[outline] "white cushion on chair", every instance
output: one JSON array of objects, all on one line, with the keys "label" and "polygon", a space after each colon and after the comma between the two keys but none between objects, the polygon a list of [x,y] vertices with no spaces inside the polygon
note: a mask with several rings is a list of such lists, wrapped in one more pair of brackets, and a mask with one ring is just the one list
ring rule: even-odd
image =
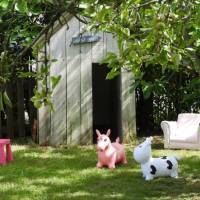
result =
[{"label": "white cushion on chair", "polygon": [[200,114],[196,113],[182,113],[178,115],[176,126],[174,121],[172,125],[172,122],[168,121],[164,121],[160,124],[163,130],[165,138],[165,147],[170,148],[170,147],[175,148],[200,148],[200,132],[198,132],[200,129]]},{"label": "white cushion on chair", "polygon": [[178,130],[176,131],[178,132],[171,134],[170,135],[170,140],[179,142],[180,140],[180,142],[187,141],[188,143],[192,143],[197,142],[198,138],[198,136],[195,132],[191,132],[191,130],[186,129],[182,129],[182,128]]},{"label": "white cushion on chair", "polygon": [[178,128],[185,128],[190,127],[192,129],[197,130],[198,127],[200,122],[200,116],[199,114],[191,113],[182,113],[184,114],[179,114],[178,117],[177,124]]},{"label": "white cushion on chair", "polygon": [[170,135],[170,139],[176,141],[185,141],[193,143],[193,142],[197,142],[198,138],[198,134],[197,133],[199,125],[200,120],[200,116],[198,114],[188,113],[178,114],[177,126],[177,130]]}]

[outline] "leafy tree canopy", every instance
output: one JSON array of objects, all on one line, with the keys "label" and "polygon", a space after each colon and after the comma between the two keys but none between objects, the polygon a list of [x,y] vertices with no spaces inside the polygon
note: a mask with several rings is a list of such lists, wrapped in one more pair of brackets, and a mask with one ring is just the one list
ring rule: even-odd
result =
[{"label": "leafy tree canopy", "polygon": [[[200,69],[200,0],[194,0],[189,1],[183,0],[95,0],[82,0],[78,1],[74,1],[73,13],[81,14],[90,18],[89,29],[96,31],[102,30],[113,34],[117,39],[119,50],[119,54],[109,53],[103,61],[109,64],[110,71],[107,76],[108,80],[119,74],[122,69],[133,72],[133,89],[141,84],[142,89],[147,99],[153,91],[165,90],[167,85],[171,80],[170,74],[177,73],[181,73],[190,77],[192,81],[187,82],[183,91],[185,98],[195,101],[199,101]],[[40,0],[32,1],[18,0],[14,1],[8,0],[2,0],[0,4],[0,27],[2,28],[0,37],[1,43],[0,49],[1,53],[1,74],[0,81],[7,81],[12,67],[10,60],[15,60],[18,56],[19,50],[25,46],[30,44],[42,28],[52,20],[53,16],[62,14],[69,2],[68,1]],[[158,76],[153,76],[151,80],[145,79],[146,73],[150,71],[156,66],[159,70]],[[18,60],[14,63],[18,66]]]},{"label": "leafy tree canopy", "polygon": [[[52,107],[51,99],[51,95],[52,91],[47,87],[47,77],[49,73],[49,69],[46,63],[38,73],[32,72],[23,72],[29,63],[28,62],[33,53],[31,48],[36,41],[36,38],[40,36],[43,29],[48,26],[53,25],[54,21],[60,17],[62,13],[69,9],[68,5],[69,1],[65,0],[53,1],[55,0],[36,0],[32,1],[22,0],[1,0],[0,3],[0,110],[4,110],[3,105],[11,106],[11,102],[7,100],[9,99],[6,92],[6,84],[17,76],[26,77],[32,77],[38,80],[42,81],[40,91],[36,88],[34,91],[35,96],[31,99],[36,107],[40,107],[43,103],[48,104]],[[53,88],[57,84],[60,77],[51,77]],[[75,2],[74,6],[70,6],[72,13],[75,8]],[[43,62],[48,61],[47,58],[43,58]]]},{"label": "leafy tree canopy", "polygon": [[[146,72],[146,67],[159,65],[163,75],[169,70],[173,72],[178,72],[182,71],[187,74],[200,74],[200,14],[200,1],[196,0],[189,1],[183,0],[153,0],[149,1],[135,0],[108,1],[96,0],[84,0],[80,6],[85,9],[84,13],[91,17],[91,23],[90,28],[96,30],[101,30],[109,32],[116,36],[118,42],[119,54],[108,53],[107,57],[103,61],[108,63],[111,70],[107,77],[108,79],[113,77],[120,73],[121,68],[130,71],[132,71],[135,77],[135,81],[142,80]],[[153,88],[154,84],[157,84],[157,87],[162,86],[161,80],[153,83],[144,84],[143,91],[149,96],[149,90]],[[196,78],[192,83],[200,84],[199,78]],[[158,78],[161,79],[162,75]]]}]

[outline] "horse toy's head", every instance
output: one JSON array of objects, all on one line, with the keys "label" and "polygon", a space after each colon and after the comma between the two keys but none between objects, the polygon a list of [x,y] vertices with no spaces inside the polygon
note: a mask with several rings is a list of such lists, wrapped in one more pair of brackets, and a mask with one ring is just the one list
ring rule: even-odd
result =
[{"label": "horse toy's head", "polygon": [[108,149],[111,144],[111,140],[110,140],[109,136],[111,132],[111,131],[112,130],[108,129],[106,134],[101,134],[99,130],[96,130],[97,138],[97,150],[100,151],[104,151]]},{"label": "horse toy's head", "polygon": [[180,158],[176,156],[166,156],[155,158],[154,159],[151,155],[151,147],[152,137],[148,138],[142,143],[135,147],[133,154],[133,156],[136,161],[141,164],[141,169],[143,176],[145,179],[146,180],[151,180],[155,177],[164,176],[169,176],[174,178],[178,178],[178,162],[177,162]]},{"label": "horse toy's head", "polygon": [[146,139],[143,143],[142,143],[135,147],[133,154],[133,156],[136,161],[136,162],[141,163],[146,163],[151,157],[151,145],[153,138],[151,137],[147,138]]},{"label": "horse toy's head", "polygon": [[119,143],[119,136],[118,139],[117,137],[115,142],[111,143],[109,136],[111,132],[110,128],[109,130],[105,133],[107,134],[101,134],[99,130],[96,130],[97,138],[97,142],[96,149],[97,147],[98,160],[97,165],[96,163],[97,168],[107,167],[110,169],[114,169],[116,164],[123,163],[121,164],[125,164],[127,163],[125,155],[125,152],[122,144]]}]

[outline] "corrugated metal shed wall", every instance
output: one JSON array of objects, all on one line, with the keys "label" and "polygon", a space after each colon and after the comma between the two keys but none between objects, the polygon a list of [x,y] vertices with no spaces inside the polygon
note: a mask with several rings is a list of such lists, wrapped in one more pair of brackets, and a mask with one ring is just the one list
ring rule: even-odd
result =
[{"label": "corrugated metal shed wall", "polygon": [[[92,63],[99,63],[108,51],[117,52],[117,44],[115,39],[110,34],[101,32],[97,34],[101,39],[97,42],[81,44],[76,45],[72,44],[72,37],[78,36],[84,28],[84,24],[80,23],[76,18],[72,18],[68,23],[69,28],[68,30],[66,24],[52,36],[49,43],[48,49],[51,59],[57,59],[57,61],[51,64],[50,76],[61,75],[62,77],[53,94],[53,100],[56,112],[52,112],[47,108],[41,108],[38,113],[39,123],[39,143],[42,144],[58,145],[63,143],[72,144],[91,144],[93,135],[92,131]],[[135,98],[134,94],[129,94],[128,90],[131,76],[128,72],[122,72],[122,122],[123,134],[125,141],[128,141],[131,135],[135,134],[136,130],[135,123]],[[82,34],[83,36],[90,34],[88,32]]]}]

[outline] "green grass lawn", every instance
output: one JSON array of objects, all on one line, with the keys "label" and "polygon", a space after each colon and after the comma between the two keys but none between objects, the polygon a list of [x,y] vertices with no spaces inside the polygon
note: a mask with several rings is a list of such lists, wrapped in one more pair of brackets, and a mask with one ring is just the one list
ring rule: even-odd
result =
[{"label": "green grass lawn", "polygon": [[200,199],[200,151],[174,150],[163,150],[162,146],[153,146],[153,152],[154,156],[158,156],[174,154],[181,156],[179,175],[179,179],[165,178],[158,178],[146,183],[142,177],[139,165],[132,159],[132,146],[126,146],[128,164],[119,166],[115,170],[99,169],[95,168],[97,158],[95,150],[93,146],[83,147],[62,147],[56,148],[21,145],[13,145],[14,161],[6,166],[0,166],[0,200],[59,200],[63,199],[78,200],[106,200],[115,199],[132,200],[157,199],[166,200],[170,199],[183,200],[195,200]]}]

